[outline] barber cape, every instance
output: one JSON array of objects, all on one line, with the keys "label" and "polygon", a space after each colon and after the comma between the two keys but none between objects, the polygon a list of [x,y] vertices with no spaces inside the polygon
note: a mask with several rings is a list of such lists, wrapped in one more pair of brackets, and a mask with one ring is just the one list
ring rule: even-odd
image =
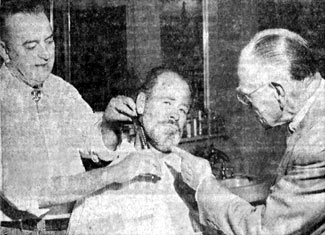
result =
[{"label": "barber cape", "polygon": [[[107,188],[77,203],[70,219],[68,234],[72,235],[93,234],[99,235],[104,234],[126,234],[131,235],[136,234],[147,235],[162,235],[166,234],[171,235],[177,234],[184,235],[195,234],[192,224],[192,220],[190,214],[190,210],[177,192],[177,180],[179,180],[180,165],[181,161],[180,157],[174,154],[169,154],[159,160],[161,165],[162,173],[162,179],[155,183],[144,181],[139,181],[131,183],[127,185]],[[124,158],[120,155],[119,159],[115,160],[112,164],[117,164]]]}]

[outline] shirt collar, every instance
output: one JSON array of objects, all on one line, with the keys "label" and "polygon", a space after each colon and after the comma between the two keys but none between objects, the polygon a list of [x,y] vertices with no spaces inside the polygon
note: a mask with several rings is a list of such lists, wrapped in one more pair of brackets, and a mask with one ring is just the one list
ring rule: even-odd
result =
[{"label": "shirt collar", "polygon": [[320,76],[320,85],[319,86],[314,93],[307,101],[303,107],[296,115],[291,122],[288,127],[290,133],[294,133],[298,128],[300,124],[308,112],[315,100],[319,95],[320,92],[324,86],[325,82],[324,79],[319,75],[321,74],[316,73],[317,78],[319,78]]},{"label": "shirt collar", "polygon": [[43,83],[42,83],[38,85],[33,85],[17,70],[11,63],[7,63],[9,64],[6,64],[7,69],[8,69],[12,76],[16,78],[28,86],[33,88],[34,89],[36,88],[37,89],[41,88],[43,85]]},{"label": "shirt collar", "polygon": [[2,67],[6,70],[9,75],[11,79],[8,81],[11,87],[15,89],[19,90],[20,93],[24,94],[29,93],[32,100],[35,100],[33,101],[38,102],[44,94],[43,84],[33,87],[25,81],[20,73],[16,70],[9,64],[7,66],[7,64]]}]

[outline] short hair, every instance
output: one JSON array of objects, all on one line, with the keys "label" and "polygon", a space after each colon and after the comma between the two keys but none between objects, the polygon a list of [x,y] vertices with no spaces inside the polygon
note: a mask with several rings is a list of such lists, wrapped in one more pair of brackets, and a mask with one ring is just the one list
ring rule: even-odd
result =
[{"label": "short hair", "polygon": [[44,0],[4,0],[6,1],[1,1],[0,12],[0,39],[5,41],[7,38],[6,19],[10,16],[20,13],[27,14],[36,14],[43,13],[45,12],[44,5]]},{"label": "short hair", "polygon": [[144,82],[140,88],[139,92],[143,92],[147,95],[150,96],[152,93],[154,86],[157,84],[159,76],[165,73],[173,73],[178,75],[181,80],[185,82],[188,86],[191,94],[191,100],[192,98],[192,90],[189,80],[184,77],[181,74],[177,69],[173,68],[172,68],[161,66],[153,68],[149,71]]},{"label": "short hair", "polygon": [[243,50],[240,57],[240,63],[246,57],[253,56],[259,64],[264,64],[285,65],[292,79],[301,81],[310,76],[314,75],[317,71],[317,63],[310,48],[309,47],[307,41],[297,34],[285,29],[270,29],[258,32]]}]

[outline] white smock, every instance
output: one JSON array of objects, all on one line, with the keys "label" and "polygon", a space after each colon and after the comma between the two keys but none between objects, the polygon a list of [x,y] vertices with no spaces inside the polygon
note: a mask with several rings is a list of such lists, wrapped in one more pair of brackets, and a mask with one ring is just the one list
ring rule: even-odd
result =
[{"label": "white smock", "polygon": [[[146,181],[136,182],[120,187],[106,189],[77,203],[77,204],[71,216],[68,234],[72,235],[93,234],[99,235],[103,234],[154,235],[173,235],[180,234],[182,235],[195,234],[193,227],[189,209],[176,191],[174,183],[179,174],[181,161],[180,157],[174,154],[169,154],[159,160],[161,165],[162,173],[161,180],[155,183]],[[122,158],[120,154],[120,158],[111,164],[117,164]]]}]

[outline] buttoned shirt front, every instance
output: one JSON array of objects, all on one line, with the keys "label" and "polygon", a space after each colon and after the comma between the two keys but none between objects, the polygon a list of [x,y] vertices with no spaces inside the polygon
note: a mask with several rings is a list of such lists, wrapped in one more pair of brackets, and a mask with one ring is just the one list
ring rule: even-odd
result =
[{"label": "buttoned shirt front", "polygon": [[74,175],[84,171],[80,158],[79,150],[87,153],[93,151],[101,153],[106,151],[101,138],[100,131],[96,129],[97,118],[89,106],[74,87],[52,73],[44,83],[38,95],[40,99],[35,100],[35,93],[33,89],[13,75],[4,64],[0,69],[1,127],[1,149],[2,191],[7,198],[16,205],[27,207],[44,193],[40,189],[42,185],[47,184],[52,177]]}]

